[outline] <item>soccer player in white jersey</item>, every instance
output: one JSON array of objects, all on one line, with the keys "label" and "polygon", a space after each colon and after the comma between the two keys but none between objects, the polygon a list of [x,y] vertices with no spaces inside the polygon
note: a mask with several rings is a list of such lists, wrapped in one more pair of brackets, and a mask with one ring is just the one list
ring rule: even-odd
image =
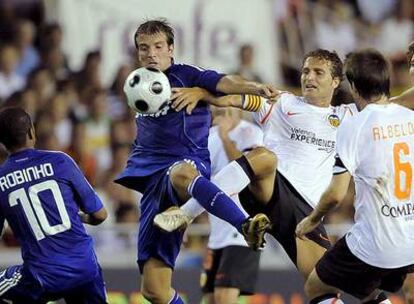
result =
[{"label": "soccer player in white jersey", "polygon": [[[255,118],[264,131],[264,147],[259,147],[234,161],[220,171],[212,180],[227,194],[238,193],[243,207],[249,214],[266,213],[274,225],[269,233],[277,239],[303,276],[307,278],[316,263],[330,245],[327,235],[322,225],[308,235],[308,239],[304,240],[295,237],[295,226],[312,211],[330,181],[334,162],[336,129],[344,119],[357,111],[355,105],[345,105],[334,107],[330,105],[335,90],[341,82],[342,74],[342,63],[336,53],[325,50],[316,50],[306,55],[303,61],[301,78],[302,96],[297,96],[288,93],[282,94],[276,103],[267,102],[257,96],[226,96],[216,99],[211,96],[204,96],[203,100],[207,100],[215,105],[240,107],[255,112]],[[180,216],[179,211],[165,212],[155,217],[155,224],[166,230],[172,230],[182,225],[185,221],[189,222],[189,216]],[[196,216],[199,211],[196,201],[189,201],[182,209],[186,215]],[[190,89],[179,89],[189,99]]]},{"label": "soccer player in white jersey", "polygon": [[355,223],[349,232],[330,249],[317,264],[305,285],[306,294],[312,299],[310,303],[333,303],[338,289],[357,297],[364,303],[391,303],[380,289],[393,292],[400,290],[407,273],[414,271],[414,196],[412,191],[414,158],[414,115],[413,111],[389,101],[390,80],[388,63],[380,53],[374,50],[363,50],[349,54],[345,62],[346,76],[350,84],[352,94],[360,112],[341,124],[337,134],[337,154],[333,177],[329,186],[322,196],[314,211],[297,226],[296,233],[298,237],[303,237],[319,226],[323,217],[339,203],[346,194],[351,177],[354,178],[356,190],[355,207]]},{"label": "soccer player in white jersey", "polygon": [[[207,252],[203,263],[204,271],[201,276],[201,284],[207,303],[211,304],[228,303],[237,303],[239,295],[254,295],[258,274],[260,258],[260,251],[254,251],[249,247],[241,234],[230,224],[214,216],[209,213],[210,227],[210,232]],[[208,142],[213,176],[217,173],[231,161],[241,156],[243,152],[249,151],[253,148],[263,144],[263,133],[258,126],[241,118],[242,111],[234,108],[222,108],[214,107],[212,111],[213,117],[213,127],[211,128]],[[233,199],[238,203],[238,196],[234,194]]]}]

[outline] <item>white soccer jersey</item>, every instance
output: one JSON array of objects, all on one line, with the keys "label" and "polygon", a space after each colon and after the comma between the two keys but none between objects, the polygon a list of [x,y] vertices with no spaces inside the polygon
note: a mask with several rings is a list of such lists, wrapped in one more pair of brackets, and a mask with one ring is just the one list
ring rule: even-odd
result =
[{"label": "white soccer jersey", "polygon": [[[210,214],[209,213],[210,225],[210,234],[209,236],[208,247],[212,249],[219,249],[227,246],[236,245],[247,246],[243,236],[230,224]],[[238,150],[243,151],[263,144],[263,133],[259,127],[249,122],[242,120],[234,129],[229,132],[230,139],[235,143]],[[215,126],[210,129],[210,132],[208,144],[212,166],[212,175],[216,174],[229,163],[229,160],[226,153],[218,131],[218,127]],[[231,198],[240,206],[240,203],[237,194]]]},{"label": "white soccer jersey", "polygon": [[272,151],[277,155],[278,163],[278,172],[284,176],[313,208],[317,203],[329,184],[332,176],[332,169],[334,162],[337,128],[345,118],[351,116],[357,112],[356,106],[352,104],[339,106],[319,107],[307,103],[305,98],[286,93],[283,93],[276,103],[269,103],[265,102],[259,112],[255,113],[255,118],[262,127],[264,134],[264,146]]},{"label": "white soccer jersey", "polygon": [[337,138],[337,148],[338,156],[349,172],[353,175],[356,189],[355,210],[355,223],[346,237],[347,244],[354,255],[368,264],[382,268],[395,268],[414,264],[414,204],[412,190],[412,183],[414,160],[414,112],[401,106],[394,104],[382,105],[370,104],[362,111],[339,127]]}]

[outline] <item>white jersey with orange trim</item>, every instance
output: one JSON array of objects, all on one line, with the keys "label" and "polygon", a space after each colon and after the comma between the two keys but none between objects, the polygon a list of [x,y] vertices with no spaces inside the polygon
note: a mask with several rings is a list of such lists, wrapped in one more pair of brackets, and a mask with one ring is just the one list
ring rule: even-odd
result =
[{"label": "white jersey with orange trim", "polygon": [[[233,226],[213,215],[209,214],[210,226],[210,233],[208,243],[208,247],[212,249],[218,249],[233,245],[248,246],[242,235]],[[255,147],[263,145],[263,134],[260,128],[256,125],[246,121],[242,120],[234,129],[229,132],[229,137],[235,144],[239,151],[244,152]],[[212,175],[216,174],[230,162],[225,151],[222,140],[220,138],[217,126],[213,126],[210,130],[208,145],[210,154],[211,161]],[[231,196],[231,198],[240,206],[241,206],[237,195]]]},{"label": "white jersey with orange trim", "polygon": [[337,148],[338,156],[344,166],[354,178],[356,190],[355,207],[355,223],[346,237],[347,244],[352,253],[357,257],[368,264],[382,268],[396,268],[414,264],[414,197],[412,192],[414,159],[414,112],[401,106],[392,103],[385,105],[369,104],[365,109],[342,124],[339,128],[337,136]]},{"label": "white jersey with orange trim", "polygon": [[262,127],[264,134],[264,146],[272,151],[277,155],[278,163],[278,172],[284,176],[313,208],[317,203],[329,184],[332,176],[332,169],[334,162],[337,129],[343,120],[357,112],[356,106],[352,104],[338,106],[320,107],[307,103],[305,98],[284,92],[276,103],[264,102],[260,110],[254,114],[256,120]]}]

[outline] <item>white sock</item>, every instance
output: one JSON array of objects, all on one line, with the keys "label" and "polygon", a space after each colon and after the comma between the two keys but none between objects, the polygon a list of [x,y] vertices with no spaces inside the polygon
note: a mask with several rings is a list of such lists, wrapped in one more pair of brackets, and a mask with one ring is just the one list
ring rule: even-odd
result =
[{"label": "white sock", "polygon": [[[233,161],[227,165],[214,176],[212,177],[211,181],[224,192],[231,197],[238,194],[242,190],[251,182],[249,178],[242,168],[236,161]],[[184,213],[194,218],[201,214],[205,209],[198,203],[196,199],[192,198],[180,207]]]}]

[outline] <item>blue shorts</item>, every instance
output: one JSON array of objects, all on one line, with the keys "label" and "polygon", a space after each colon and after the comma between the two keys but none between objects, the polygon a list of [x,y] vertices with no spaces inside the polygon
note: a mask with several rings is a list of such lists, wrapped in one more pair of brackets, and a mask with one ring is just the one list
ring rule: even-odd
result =
[{"label": "blue shorts", "polygon": [[55,293],[53,291],[47,290],[42,286],[39,280],[35,278],[33,274],[22,265],[9,267],[0,273],[0,304],[10,303],[10,301],[15,304],[25,304],[29,303],[34,304],[41,304],[60,299],[65,299],[67,304],[74,304],[78,303],[89,304],[107,304],[105,286],[101,271],[100,271],[94,280],[67,290],[63,292]]},{"label": "blue shorts", "polygon": [[[156,215],[172,206],[179,206],[185,203],[180,201],[170,182],[168,172],[174,165],[169,168],[156,173],[150,176],[146,177],[146,190],[143,194],[140,207],[141,211],[139,232],[138,237],[138,262],[139,268],[142,274],[144,263],[152,257],[162,261],[169,267],[174,268],[176,259],[179,253],[182,242],[183,235],[183,231],[177,231],[168,233],[161,230],[153,224],[153,220]],[[210,176],[210,165],[197,160],[192,159],[191,164],[195,166],[200,173],[208,179]]]}]

